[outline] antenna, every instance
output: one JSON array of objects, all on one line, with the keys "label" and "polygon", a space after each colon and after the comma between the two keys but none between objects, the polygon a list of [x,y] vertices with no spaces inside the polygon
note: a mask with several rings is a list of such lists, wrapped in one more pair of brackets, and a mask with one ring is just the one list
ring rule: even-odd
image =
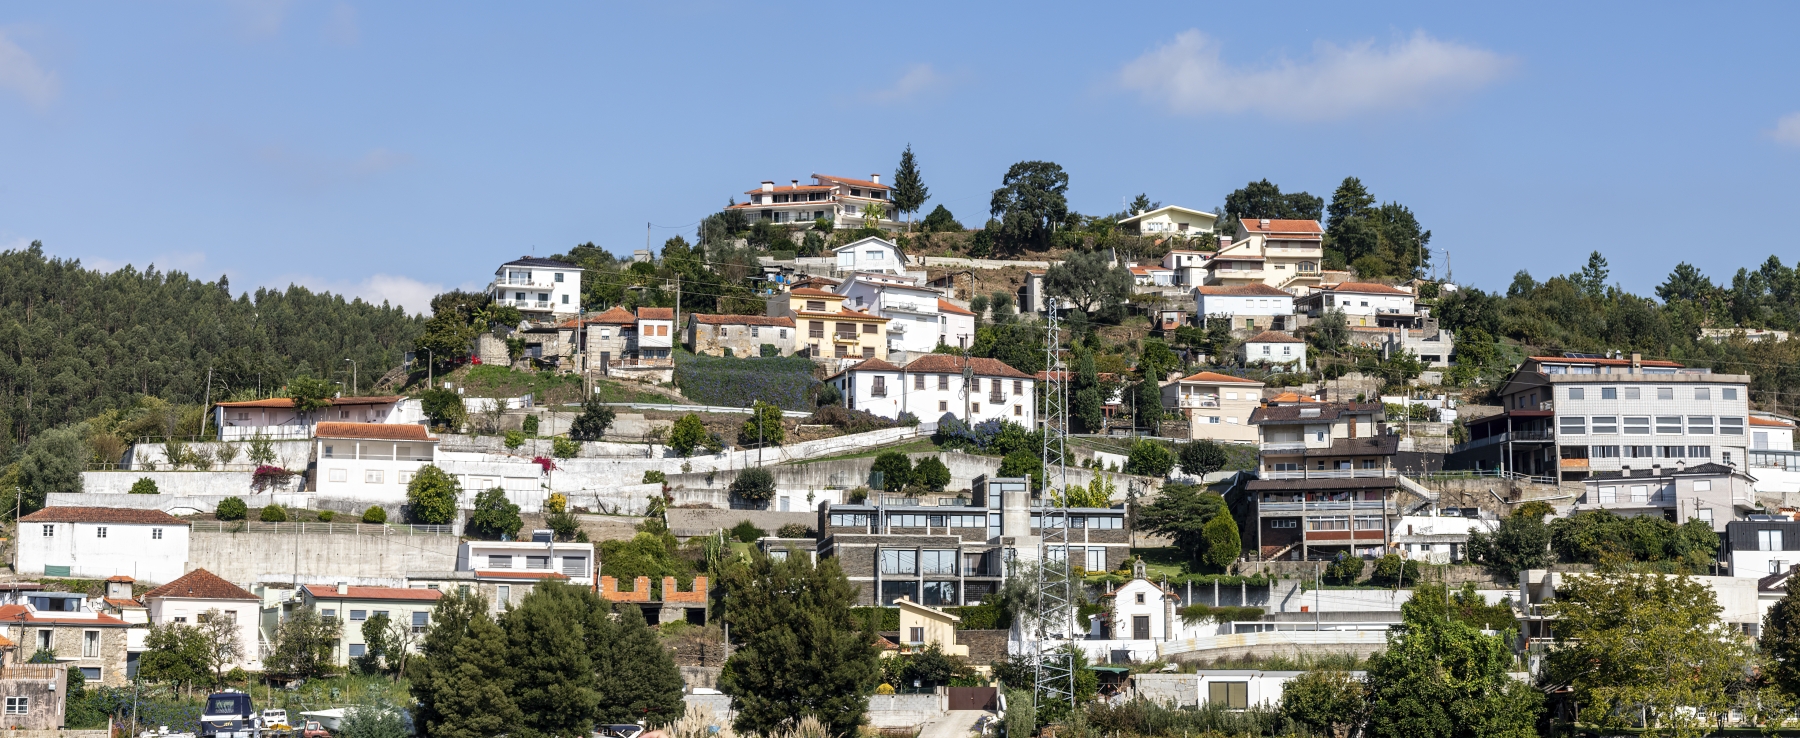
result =
[{"label": "antenna", "polygon": [[[1073,629],[1071,565],[1069,561],[1066,451],[1067,395],[1066,369],[1062,366],[1057,298],[1051,297],[1046,302],[1046,378],[1043,388],[1043,410],[1039,418],[1044,434],[1042,462],[1046,479],[1037,508],[1040,524],[1040,540],[1038,556],[1038,600],[1036,630],[1036,663],[1034,708],[1048,701],[1059,701],[1075,707],[1073,656],[1059,649],[1073,640]],[[1056,465],[1056,478],[1051,480],[1052,463]],[[1059,501],[1054,491],[1061,491],[1063,496]]]}]

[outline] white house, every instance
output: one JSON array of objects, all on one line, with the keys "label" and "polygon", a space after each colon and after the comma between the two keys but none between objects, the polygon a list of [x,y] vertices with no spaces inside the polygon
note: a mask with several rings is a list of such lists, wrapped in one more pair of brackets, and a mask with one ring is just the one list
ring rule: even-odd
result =
[{"label": "white house", "polygon": [[1254,330],[1259,328],[1273,330],[1291,330],[1294,326],[1294,295],[1260,282],[1240,285],[1202,285],[1195,288],[1196,313],[1203,319],[1228,319],[1233,329]]},{"label": "white house", "polygon": [[[895,219],[897,213],[892,203],[891,188],[881,183],[879,174],[871,174],[868,180],[813,174],[813,184],[802,185],[798,180],[790,180],[789,186],[779,186],[772,180],[763,180],[759,187],[744,193],[749,198],[747,202],[730,205],[728,209],[742,211],[749,221],[768,220],[775,223],[809,224],[821,218],[830,219],[836,228],[858,228],[870,225],[886,230],[899,230],[905,225]],[[872,203],[883,210],[882,218],[877,223],[869,224],[863,214]]]},{"label": "white house", "polygon": [[317,424],[314,455],[317,467],[314,487],[317,493],[326,496],[341,495],[373,500],[404,500],[407,486],[421,467],[435,463],[438,439],[430,436],[423,426],[331,422]]},{"label": "white house", "polygon": [[637,358],[641,361],[670,360],[673,344],[675,314],[673,308],[639,307],[636,312],[637,324]]},{"label": "white house", "polygon": [[1475,508],[1465,511],[1477,514],[1463,516],[1464,510],[1457,508],[1443,508],[1435,514],[1405,515],[1391,518],[1390,540],[1394,551],[1409,559],[1435,564],[1445,564],[1466,560],[1466,546],[1469,535],[1478,531],[1488,535],[1497,531],[1498,521],[1481,518]]},{"label": "white house", "polygon": [[[898,418],[901,412],[909,412],[925,423],[933,423],[947,412],[969,424],[999,418],[1032,428],[1035,420],[1035,379],[997,360],[942,354],[926,354],[901,367],[877,359],[865,360],[825,380],[840,390],[847,407],[888,418]],[[968,385],[963,378],[964,363],[974,376]]]},{"label": "white house", "polygon": [[1261,403],[1263,383],[1252,379],[1207,371],[1202,371],[1162,386],[1162,405],[1170,412],[1186,418],[1190,424],[1190,439],[1250,443],[1258,442],[1257,429],[1249,424],[1250,416]]},{"label": "white house", "polygon": [[1118,221],[1120,227],[1144,236],[1171,235],[1189,237],[1213,233],[1218,215],[1197,210],[1171,205],[1147,211],[1142,211]]},{"label": "white house", "polygon": [[1115,591],[1103,596],[1103,604],[1108,605],[1108,632],[1112,640],[1165,641],[1178,637],[1181,625],[1178,611],[1182,604],[1178,594],[1142,577],[1135,577]]},{"label": "white house", "polygon": [[929,353],[941,345],[959,346],[965,337],[972,342],[974,334],[974,314],[941,298],[937,292],[920,285],[914,279],[886,274],[855,274],[844,281],[837,290],[844,298],[843,306],[888,318],[887,335],[890,359],[894,352],[908,352],[912,355]]},{"label": "white house", "polygon": [[1198,251],[1175,249],[1166,254],[1161,266],[1174,272],[1176,284],[1184,286],[1196,286],[1203,283],[1206,274],[1205,265],[1211,253]]},{"label": "white house", "polygon": [[581,312],[581,267],[572,264],[555,260],[528,256],[500,265],[487,291],[496,304],[514,307],[527,314],[576,315]]},{"label": "white house", "polygon": [[196,569],[169,583],[148,592],[142,598],[149,611],[149,622],[154,625],[184,624],[193,625],[212,617],[222,617],[235,626],[242,649],[240,657],[227,665],[253,671],[262,669],[259,630],[261,611],[260,598],[204,569]]},{"label": "white house", "polygon": [[1244,363],[1266,362],[1272,364],[1295,364],[1298,370],[1306,371],[1306,345],[1304,341],[1289,334],[1269,330],[1245,340],[1242,350]]},{"label": "white house", "polygon": [[1158,266],[1134,266],[1129,268],[1135,286],[1139,288],[1148,289],[1164,288],[1176,286],[1174,270]]},{"label": "white house", "polygon": [[833,250],[837,257],[837,271],[842,272],[868,272],[906,276],[906,258],[898,245],[883,238],[872,236],[837,247]]},{"label": "white house", "polygon": [[594,543],[555,542],[545,533],[533,536],[534,540],[508,541],[466,541],[459,547],[456,570],[475,573],[482,580],[518,580],[523,583],[530,583],[558,573],[569,583],[586,587],[594,586],[596,562]]},{"label": "white house", "polygon": [[300,590],[303,606],[313,609],[325,620],[340,625],[339,638],[333,640],[332,662],[339,666],[348,666],[351,659],[367,655],[367,644],[362,635],[362,626],[370,617],[386,615],[391,623],[409,627],[415,638],[413,649],[417,649],[430,625],[431,614],[442,594],[439,590],[424,588],[367,587],[339,584],[335,587],[302,584]]},{"label": "white house", "polygon": [[329,406],[303,417],[295,410],[292,398],[282,397],[257,400],[215,403],[213,420],[220,441],[242,441],[260,436],[271,439],[303,439],[311,437],[312,423],[327,421],[370,423],[394,423],[413,422],[406,398],[400,396],[328,397]]},{"label": "white house", "polygon": [[48,507],[18,519],[17,572],[21,575],[99,579],[122,575],[149,582],[170,582],[183,575],[187,565],[190,524],[159,510],[147,509],[81,507]]},{"label": "white house", "polygon": [[1418,316],[1414,294],[1405,288],[1373,283],[1344,282],[1325,286],[1297,301],[1297,306],[1310,316],[1317,317],[1331,310],[1338,310],[1344,313],[1350,326],[1395,326],[1410,327]]},{"label": "white house", "polygon": [[1789,451],[1794,449],[1794,424],[1784,419],[1772,416],[1751,415],[1748,420],[1751,433],[1751,450],[1772,450]]}]

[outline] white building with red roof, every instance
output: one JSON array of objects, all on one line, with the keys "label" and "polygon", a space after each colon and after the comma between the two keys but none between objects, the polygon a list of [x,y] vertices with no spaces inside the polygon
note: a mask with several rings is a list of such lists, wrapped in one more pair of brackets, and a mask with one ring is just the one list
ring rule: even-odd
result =
[{"label": "white building with red roof", "polygon": [[938,419],[947,413],[971,424],[997,418],[1033,428],[1035,421],[1035,378],[994,359],[964,357],[951,354],[925,354],[900,367],[879,359],[865,360],[825,380],[839,389],[847,407],[894,420],[903,412],[915,415],[926,427],[934,427]]},{"label": "white building with red roof", "polygon": [[1294,327],[1295,299],[1292,294],[1260,282],[1237,285],[1201,285],[1195,288],[1194,296],[1197,314],[1203,323],[1208,319],[1228,319],[1232,330],[1255,331],[1259,329],[1290,330]]},{"label": "white building with red roof", "polygon": [[893,242],[877,236],[871,236],[836,247],[832,250],[837,258],[835,276],[845,276],[862,273],[886,274],[904,277],[908,275],[906,268],[907,257],[898,245]]},{"label": "white building with red roof", "polygon": [[311,437],[311,424],[323,421],[374,423],[392,423],[417,422],[405,412],[405,397],[393,395],[327,398],[328,407],[304,416],[294,410],[293,399],[285,397],[214,403],[212,424],[218,429],[218,439],[222,441],[241,441],[260,436],[271,439],[305,439]]},{"label": "white building with red roof", "polygon": [[218,617],[234,625],[241,648],[241,656],[226,666],[258,671],[262,669],[261,641],[258,631],[261,614],[261,599],[254,594],[204,569],[195,569],[179,578],[144,594],[141,599],[148,609],[149,623],[159,626],[178,624],[192,626]]},{"label": "white building with red roof", "polygon": [[1416,306],[1416,295],[1408,288],[1368,282],[1342,282],[1337,284],[1325,285],[1315,291],[1296,300],[1296,309],[1315,319],[1332,310],[1342,311],[1351,327],[1414,327],[1420,317]]},{"label": "white building with red roof", "polygon": [[81,507],[48,507],[19,518],[17,541],[17,571],[20,575],[101,579],[120,575],[155,583],[171,581],[185,573],[189,542],[189,523],[156,509]]},{"label": "white building with red roof", "polygon": [[409,629],[415,639],[412,650],[416,650],[430,624],[432,611],[443,595],[440,591],[427,588],[399,588],[339,584],[335,586],[305,585],[300,586],[301,605],[314,610],[323,618],[341,624],[341,632],[333,649],[331,661],[338,666],[348,666],[351,659],[367,655],[367,645],[361,629],[368,619],[380,615],[385,615],[391,624]]},{"label": "white building with red roof", "polygon": [[356,423],[319,423],[316,430],[314,491],[323,496],[343,496],[374,501],[404,501],[407,486],[421,467],[436,463],[438,439],[431,436],[423,426]]},{"label": "white building with red roof", "polygon": [[[893,203],[890,186],[882,183],[880,174],[871,174],[867,180],[819,174],[812,174],[812,184],[801,184],[799,180],[791,180],[787,186],[778,185],[772,180],[765,180],[756,188],[743,193],[749,197],[747,202],[731,205],[726,209],[742,212],[748,221],[767,220],[774,223],[808,225],[822,218],[832,220],[834,228],[853,229],[871,225],[889,231],[902,229],[904,224],[895,220],[897,213]],[[864,216],[871,204],[883,210],[879,222],[870,223]]]},{"label": "white building with red roof", "polygon": [[1283,332],[1268,330],[1246,339],[1240,347],[1240,356],[1245,364],[1264,363],[1274,365],[1289,365],[1297,371],[1305,371],[1307,366],[1306,355],[1306,344],[1303,340]]},{"label": "white building with red roof", "polygon": [[937,291],[923,286],[914,278],[883,274],[856,273],[851,275],[838,287],[837,292],[844,297],[844,307],[867,312],[889,319],[886,327],[888,360],[901,361],[906,357],[929,353],[941,345],[960,346],[966,341],[973,342],[975,317],[972,311],[943,299]]},{"label": "white building with red roof", "polygon": [[1177,380],[1162,387],[1162,403],[1165,409],[1188,420],[1190,427],[1190,440],[1206,439],[1224,442],[1254,443],[1258,440],[1257,432],[1248,422],[1251,414],[1260,404],[1263,382],[1211,371],[1203,371]]},{"label": "white building with red roof", "polygon": [[1229,243],[1223,243],[1212,259],[1208,260],[1206,283],[1212,285],[1240,285],[1261,283],[1295,294],[1302,294],[1321,283],[1321,265],[1324,258],[1322,246],[1323,229],[1317,221],[1245,218],[1239,221],[1237,232]]},{"label": "white building with red roof", "polygon": [[523,256],[518,259],[507,262],[497,268],[487,290],[487,295],[497,304],[516,308],[529,317],[548,319],[555,317],[578,315],[581,311],[581,278],[582,268],[574,264],[545,258]]}]

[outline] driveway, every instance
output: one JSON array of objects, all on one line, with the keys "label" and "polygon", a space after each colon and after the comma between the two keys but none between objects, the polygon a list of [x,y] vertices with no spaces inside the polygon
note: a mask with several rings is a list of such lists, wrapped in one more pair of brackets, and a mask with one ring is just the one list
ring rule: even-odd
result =
[{"label": "driveway", "polygon": [[968,738],[974,729],[977,722],[981,717],[993,715],[989,712],[980,710],[949,711],[943,716],[921,726],[919,738]]}]

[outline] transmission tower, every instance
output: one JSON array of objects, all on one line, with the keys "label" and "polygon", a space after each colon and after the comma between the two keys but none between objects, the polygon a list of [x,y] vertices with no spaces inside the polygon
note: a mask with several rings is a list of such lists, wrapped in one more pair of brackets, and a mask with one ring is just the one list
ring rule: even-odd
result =
[{"label": "transmission tower", "polygon": [[1042,411],[1039,417],[1043,430],[1042,460],[1045,482],[1036,510],[1041,525],[1037,572],[1036,664],[1034,706],[1040,707],[1044,702],[1059,701],[1074,707],[1074,666],[1072,656],[1060,649],[1073,639],[1073,594],[1068,539],[1070,516],[1065,504],[1067,500],[1066,433],[1067,423],[1067,369],[1062,360],[1057,299],[1047,301],[1046,338],[1046,379],[1042,388]]}]

